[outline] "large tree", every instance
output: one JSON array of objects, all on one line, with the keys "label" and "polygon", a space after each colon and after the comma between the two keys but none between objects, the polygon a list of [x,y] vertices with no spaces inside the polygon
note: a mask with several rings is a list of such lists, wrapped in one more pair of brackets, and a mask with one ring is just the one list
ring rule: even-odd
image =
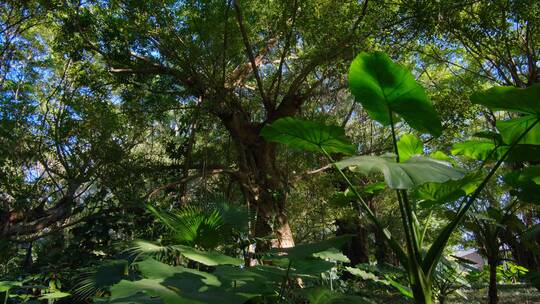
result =
[{"label": "large tree", "polygon": [[[228,133],[235,147],[234,164],[208,164],[204,168],[215,168],[227,173],[236,181],[248,204],[256,210],[257,220],[254,230],[254,236],[276,235],[274,246],[290,247],[294,243],[285,210],[288,182],[276,158],[275,144],[267,142],[258,135],[262,126],[281,117],[299,115],[302,107],[322,88],[333,87],[345,72],[341,63],[348,61],[367,36],[371,35],[379,25],[374,18],[369,18],[370,8],[368,1],[345,1],[338,5],[332,1],[105,1],[93,5],[73,6],[61,17],[64,31],[61,35],[64,44],[58,46],[75,59],[92,57],[105,63],[110,72],[117,75],[117,82],[124,85],[125,102],[134,102],[128,96],[147,96],[140,101],[148,101],[148,92],[157,92],[167,100],[174,100],[178,106],[191,106],[214,117]],[[197,169],[197,163],[186,157],[183,164],[185,178],[192,169]],[[147,91],[134,95],[134,91]]]}]

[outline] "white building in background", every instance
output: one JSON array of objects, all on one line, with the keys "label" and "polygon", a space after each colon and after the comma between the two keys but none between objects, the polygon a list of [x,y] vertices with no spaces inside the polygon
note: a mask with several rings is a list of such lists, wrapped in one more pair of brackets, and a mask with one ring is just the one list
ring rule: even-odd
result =
[{"label": "white building in background", "polygon": [[471,266],[479,270],[482,270],[486,262],[485,261],[483,257],[483,256],[478,253],[478,250],[473,248],[473,249],[464,250],[460,251],[456,251],[452,256],[472,262]]}]

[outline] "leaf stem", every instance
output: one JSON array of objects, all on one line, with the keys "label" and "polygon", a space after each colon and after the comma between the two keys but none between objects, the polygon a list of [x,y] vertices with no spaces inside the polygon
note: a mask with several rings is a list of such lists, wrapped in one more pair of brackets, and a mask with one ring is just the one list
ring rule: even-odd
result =
[{"label": "leaf stem", "polygon": [[468,200],[465,197],[453,221],[448,224],[439,235],[428,251],[423,263],[423,268],[426,274],[430,275],[441,256],[451,234],[461,222],[469,209],[483,189],[484,189],[488,182],[502,164],[506,158],[517,144],[526,136],[528,132],[534,128],[540,121],[539,117],[535,122],[530,125],[517,139],[512,142],[508,149],[497,162],[473,193]]},{"label": "leaf stem", "polygon": [[425,235],[426,233],[431,220],[433,212],[433,208],[432,210],[430,210],[428,217],[425,222],[424,225],[423,231],[421,235],[420,242],[420,244],[421,246],[425,238]]},{"label": "leaf stem", "polygon": [[[419,272],[421,269],[420,263],[422,258],[418,246],[418,237],[416,233],[417,231],[415,224],[414,217],[410,202],[408,198],[406,190],[395,189],[400,209],[402,221],[406,239],[407,250],[409,255],[409,277],[411,285],[417,284],[421,284],[421,280]],[[392,111],[389,110],[390,123],[392,135],[392,139],[394,150],[396,154],[396,162],[399,163],[400,161],[399,151],[397,143],[397,138],[394,126]]]},{"label": "leaf stem", "polygon": [[289,261],[285,276],[281,286],[279,296],[280,302],[284,299],[282,298],[285,290],[286,283],[287,283],[289,279],[289,275],[291,266],[291,261],[289,258]]},{"label": "leaf stem", "polygon": [[359,211],[363,211],[367,214],[369,219],[376,225],[378,229],[382,231],[385,237],[389,244],[396,254],[402,265],[407,269],[408,267],[408,261],[404,251],[398,243],[392,238],[390,233],[382,224],[373,212],[369,207],[355,187],[350,180],[344,173],[337,165],[335,161],[327,151],[321,146],[320,148],[321,150],[332,164],[333,167],[338,171],[349,187],[357,199],[358,207]]}]

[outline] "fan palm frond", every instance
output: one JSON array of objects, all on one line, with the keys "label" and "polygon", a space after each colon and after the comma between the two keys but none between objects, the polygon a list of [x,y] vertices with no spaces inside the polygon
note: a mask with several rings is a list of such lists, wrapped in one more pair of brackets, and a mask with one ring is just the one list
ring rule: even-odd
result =
[{"label": "fan palm frond", "polygon": [[108,288],[119,282],[128,276],[128,262],[125,260],[114,260],[112,261],[108,261],[95,267],[90,268],[79,277],[76,284],[72,288],[71,292],[74,298],[78,300],[86,300],[95,297],[102,297],[108,294]]},{"label": "fan palm frond", "polygon": [[145,258],[150,257],[163,262],[174,261],[180,254],[179,249],[174,246],[170,246],[159,244],[152,242],[141,240],[137,240],[133,242],[133,246],[127,249],[125,252],[129,257],[131,261],[136,261],[141,260]]},{"label": "fan palm frond", "polygon": [[147,208],[162,224],[170,230],[172,239],[180,244],[208,249],[216,248],[223,239],[224,235],[222,229],[225,224],[218,209],[208,213],[198,208],[190,206],[184,208],[176,212],[169,212],[160,210],[148,205]]}]

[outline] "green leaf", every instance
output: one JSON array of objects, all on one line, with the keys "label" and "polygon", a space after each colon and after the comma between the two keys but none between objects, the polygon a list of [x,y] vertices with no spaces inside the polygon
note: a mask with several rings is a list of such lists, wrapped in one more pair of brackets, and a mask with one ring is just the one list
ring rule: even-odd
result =
[{"label": "green leaf", "polygon": [[274,295],[278,292],[283,279],[286,275],[286,270],[275,266],[263,265],[257,265],[257,266],[246,268],[242,268],[231,266],[217,266],[213,274],[218,277],[222,284],[222,286],[234,288],[234,292],[246,295]]},{"label": "green leaf", "polygon": [[529,161],[536,162],[540,161],[540,145],[525,145],[519,144],[514,147],[508,156],[507,160],[514,162]]},{"label": "green leaf", "polygon": [[436,205],[455,201],[464,196],[472,193],[482,181],[482,176],[478,174],[466,175],[463,179],[457,180],[452,180],[442,183],[426,183],[417,187],[414,192],[414,196],[420,201],[420,206],[423,208],[430,208]]},{"label": "green leaf", "polygon": [[286,256],[292,261],[315,257],[315,254],[323,252],[328,250],[332,248],[340,248],[351,239],[351,235],[344,235],[342,236],[336,237],[325,240],[319,242],[306,244],[300,244],[294,247],[288,248],[277,248],[272,250],[272,252],[277,253],[286,253]]},{"label": "green leaf", "polygon": [[372,303],[372,302],[363,297],[346,295],[335,292],[328,289],[322,288],[314,288],[308,289],[303,292],[305,297],[308,301],[309,304],[355,304]]},{"label": "green leaf", "polygon": [[[344,191],[339,191],[332,194],[330,201],[331,204],[337,207],[349,207],[351,203],[357,200],[357,198],[351,189],[348,188]],[[372,195],[378,193],[386,188],[386,182],[378,182],[376,183],[371,183],[366,185],[359,189],[360,194],[367,194]]]},{"label": "green leaf", "polygon": [[330,248],[326,250],[319,252],[313,254],[314,257],[327,260],[342,262],[346,263],[350,262],[349,258],[342,253],[342,252],[335,248]]},{"label": "green leaf", "polygon": [[404,162],[411,158],[412,156],[417,155],[423,155],[423,144],[421,140],[417,137],[411,134],[406,134],[401,137],[397,143],[399,153],[400,161]]},{"label": "green leaf", "polygon": [[93,303],[97,303],[118,304],[139,304],[137,303],[144,304],[163,304],[164,302],[160,299],[155,297],[151,297],[147,295],[140,293],[139,294],[128,296],[128,297],[111,300],[108,299],[98,298],[93,299]]},{"label": "green leaf", "polygon": [[521,175],[520,178],[531,180],[533,182],[539,185],[540,185],[540,165],[535,165],[537,166],[532,166],[528,167],[523,170]]},{"label": "green leaf", "polygon": [[261,131],[260,135],[266,140],[282,143],[297,149],[314,152],[322,152],[322,149],[329,153],[342,153],[348,155],[353,155],[356,151],[355,147],[350,143],[345,135],[343,128],[319,124],[314,122],[300,120],[290,117],[286,117],[277,120],[270,124],[265,125]]},{"label": "green leaf", "polygon": [[540,84],[536,84],[524,89],[520,88],[505,86],[494,87],[484,91],[475,93],[471,96],[471,100],[473,103],[483,105],[495,111],[508,111],[532,114],[536,115],[540,114]]},{"label": "green leaf", "polygon": [[464,174],[461,170],[454,169],[446,162],[441,161],[421,156],[415,156],[403,163],[396,163],[393,156],[384,156],[380,157],[374,156],[356,156],[341,161],[335,164],[341,169],[347,167],[352,171],[367,174],[378,172],[382,173],[388,186],[393,189],[410,189],[416,186],[429,182],[434,182],[441,183],[450,180],[457,180],[463,178]]},{"label": "green leaf", "polygon": [[291,263],[291,266],[294,270],[291,271],[292,275],[301,277],[305,278],[309,278],[320,279],[321,274],[329,271],[337,265],[333,262],[328,261],[316,258],[304,258],[306,259],[295,260],[294,263]]},{"label": "green leaf", "polygon": [[224,255],[220,253],[213,251],[201,251],[191,247],[179,245],[173,246],[173,248],[177,248],[181,253],[184,256],[189,259],[200,263],[208,266],[225,265],[232,265],[239,266],[243,264],[243,260],[236,258]]},{"label": "green leaf", "polygon": [[499,121],[496,123],[497,127],[503,138],[504,143],[510,145],[522,135],[531,125],[535,124],[535,126],[520,140],[519,144],[536,145],[540,145],[540,124],[536,123],[539,118],[530,114],[525,116],[521,117],[504,121]]},{"label": "green leaf", "polygon": [[445,153],[441,151],[436,151],[429,154],[429,157],[435,159],[444,161],[449,162],[453,162],[454,160]]},{"label": "green leaf", "polygon": [[192,269],[187,268],[180,266],[175,266],[173,267],[150,258],[143,261],[136,263],[138,269],[144,277],[151,279],[155,279],[166,278],[175,276],[180,275],[186,275],[186,281],[190,281],[197,282],[196,284],[203,283],[209,286],[220,286],[221,284],[219,280],[213,275],[208,273],[199,271]]},{"label": "green leaf", "polygon": [[111,299],[114,303],[121,302],[117,300],[125,301],[125,303],[144,303],[134,301],[133,297],[138,296],[142,293],[154,297],[158,297],[163,300],[165,304],[172,304],[176,303],[181,304],[187,304],[191,303],[196,304],[202,304],[205,302],[195,301],[182,297],[173,290],[168,288],[163,284],[161,279],[142,279],[142,280],[131,282],[132,281],[122,280],[111,288]]},{"label": "green leaf", "polygon": [[351,65],[349,71],[349,86],[357,101],[361,103],[371,118],[385,125],[391,125],[391,113],[395,113],[401,116],[412,128],[438,136],[442,133],[442,126],[437,114],[427,96],[422,86],[418,84],[411,73],[406,69],[395,63],[385,54],[380,52],[370,53],[363,53],[358,55]]},{"label": "green leaf", "polygon": [[466,140],[468,141],[459,142],[453,145],[451,152],[454,155],[463,155],[469,158],[477,160],[484,160],[488,158],[494,152],[491,152],[495,149],[495,145],[492,141],[484,140]]},{"label": "green leaf", "polygon": [[216,247],[230,231],[226,227],[219,210],[215,209],[210,212],[208,212],[193,206],[186,206],[175,212],[170,212],[156,209],[150,205],[146,205],[147,210],[166,227],[171,231],[172,235],[180,244],[192,246],[196,246],[209,249]]},{"label": "green leaf", "polygon": [[105,261],[97,267],[90,269],[79,277],[77,282],[72,289],[73,296],[78,299],[88,299],[93,297],[99,293],[103,293],[108,290],[109,287],[119,282],[128,275],[128,262],[125,260],[114,260],[112,261]]},{"label": "green leaf", "polygon": [[538,171],[538,166],[532,166],[524,169],[520,171],[513,171],[506,174],[503,179],[506,184],[513,188],[510,192],[512,195],[517,197],[524,202],[537,204],[540,203],[540,185],[537,183],[538,179],[537,175]]},{"label": "green leaf", "polygon": [[389,283],[389,282],[380,278],[374,274],[370,272],[368,272],[362,269],[350,267],[346,267],[346,270],[352,274],[356,276],[361,278],[363,280],[371,280],[375,282],[382,283],[386,285],[390,284]]},{"label": "green leaf", "polygon": [[285,276],[286,276],[286,270],[275,266],[261,265],[242,269],[238,267],[230,266],[217,266],[213,274],[219,278],[224,288],[234,288],[235,292],[246,296],[250,295],[254,296],[261,295],[267,295],[269,296],[277,294]]},{"label": "green leaf", "polygon": [[389,283],[389,284],[395,288],[404,296],[408,298],[413,298],[413,294],[410,288],[406,286],[405,286],[389,277],[386,277],[386,279]]},{"label": "green leaf", "polygon": [[376,182],[378,183],[373,183],[366,185],[361,189],[361,193],[372,194],[374,194],[386,188],[386,184],[383,182]]},{"label": "green leaf", "polygon": [[40,297],[39,296],[39,300],[50,300],[63,298],[67,297],[71,295],[70,293],[60,292],[58,291],[56,292],[44,294]]},{"label": "green leaf", "polygon": [[221,281],[213,274],[178,266],[173,267],[162,263],[152,259],[148,259],[135,264],[143,277],[143,279],[135,281],[131,281],[123,280],[111,288],[111,299],[113,303],[144,303],[142,295],[160,298],[165,304],[202,303],[215,303],[219,302],[237,304],[244,303],[255,295],[235,294],[233,286],[223,286]]},{"label": "green leaf", "polygon": [[495,132],[489,131],[482,131],[480,132],[474,133],[473,136],[474,137],[485,139],[489,139],[490,140],[496,144],[500,145],[503,142],[501,134]]},{"label": "green leaf", "polygon": [[8,291],[14,287],[18,287],[22,286],[22,282],[14,281],[0,281],[0,292],[4,292]]}]

